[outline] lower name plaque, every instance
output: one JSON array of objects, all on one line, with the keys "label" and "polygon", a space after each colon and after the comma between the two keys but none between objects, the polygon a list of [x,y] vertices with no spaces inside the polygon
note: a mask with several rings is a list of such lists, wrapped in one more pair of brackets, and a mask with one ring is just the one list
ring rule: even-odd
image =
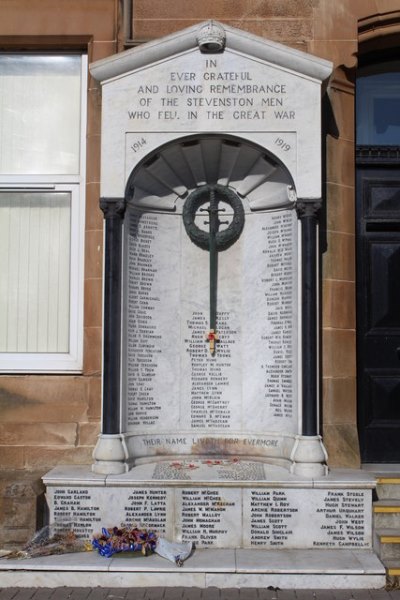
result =
[{"label": "lower name plaque", "polygon": [[139,525],[165,535],[167,528],[167,521],[169,517],[167,513],[168,504],[167,489],[150,489],[136,488],[130,492],[124,506],[124,522],[130,525]]},{"label": "lower name plaque", "polygon": [[177,491],[176,499],[177,519],[177,535],[183,541],[193,541],[197,547],[234,547],[240,537],[241,512],[240,491],[225,488],[219,489],[214,488],[204,489],[188,488]]},{"label": "lower name plaque", "polygon": [[[175,461],[146,466],[146,471],[150,477],[147,481],[122,483],[91,486],[48,485],[47,498],[50,510],[50,521],[56,533],[72,529],[81,539],[90,539],[104,527],[138,526],[153,530],[170,540],[193,542],[199,548],[213,548],[296,549],[306,548],[337,549],[370,549],[372,545],[372,512],[371,489],[338,487],[316,488],[285,485],[265,485],[263,464],[248,462],[238,463],[216,459],[203,461]],[[242,486],[242,478],[247,475],[254,478],[251,485]],[[194,481],[194,473],[199,473],[206,478]],[[164,481],[156,482],[150,478],[155,474]]]},{"label": "lower name plaque", "polygon": [[244,547],[319,548],[367,548],[371,546],[371,502],[370,491],[351,489],[333,490],[321,490],[291,489],[284,490],[260,488],[256,489],[243,490],[243,525]]},{"label": "lower name plaque", "polygon": [[51,522],[55,533],[61,532],[67,530],[73,530],[78,537],[84,539],[90,539],[94,532],[101,530],[102,518],[102,501],[93,493],[93,489],[76,487],[57,487],[50,491],[48,499],[51,509]]}]

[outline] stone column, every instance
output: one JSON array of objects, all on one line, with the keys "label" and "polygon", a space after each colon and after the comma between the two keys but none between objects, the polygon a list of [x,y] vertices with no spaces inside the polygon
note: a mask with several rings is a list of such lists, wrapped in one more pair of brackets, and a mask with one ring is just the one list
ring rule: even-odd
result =
[{"label": "stone column", "polygon": [[302,429],[301,434],[297,436],[291,458],[293,462],[292,471],[297,474],[308,476],[321,476],[327,473],[326,461],[327,454],[319,434],[318,410],[319,396],[319,346],[318,341],[319,337],[318,290],[318,224],[321,201],[312,199],[299,199],[297,203],[297,212],[301,225],[301,285],[302,289],[301,298],[301,329],[302,341],[301,345],[302,407]]},{"label": "stone column", "polygon": [[102,399],[102,429],[96,446],[93,455],[95,461],[92,467],[93,472],[105,474],[117,474],[125,471],[125,456],[120,429],[120,390],[121,346],[121,287],[122,275],[121,271],[122,261],[122,225],[125,209],[125,202],[123,198],[100,198],[100,207],[104,214],[105,221],[104,266],[104,295],[103,302],[104,308],[103,331]]}]

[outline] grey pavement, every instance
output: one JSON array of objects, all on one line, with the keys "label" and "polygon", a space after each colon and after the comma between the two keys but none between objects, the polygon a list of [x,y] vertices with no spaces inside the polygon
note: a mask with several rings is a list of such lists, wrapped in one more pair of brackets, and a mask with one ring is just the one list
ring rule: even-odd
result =
[{"label": "grey pavement", "polygon": [[56,588],[0,588],[0,600],[400,600],[400,589],[360,590],[288,590],[257,588],[227,588],[221,589],[214,587],[205,588],[167,587],[133,588],[103,588],[99,587],[93,588],[64,587]]}]

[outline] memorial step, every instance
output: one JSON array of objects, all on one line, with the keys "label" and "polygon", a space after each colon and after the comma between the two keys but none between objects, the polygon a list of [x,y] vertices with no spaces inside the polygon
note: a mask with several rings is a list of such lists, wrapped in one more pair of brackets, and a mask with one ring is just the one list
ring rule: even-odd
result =
[{"label": "memorial step", "polygon": [[400,468],[395,465],[369,465],[365,470],[371,472],[375,475],[377,482],[376,492],[378,499],[373,504],[374,549],[384,564],[386,569],[388,579],[399,576],[400,570]]},{"label": "memorial step", "polygon": [[374,544],[374,548],[382,561],[396,559],[400,560],[400,528],[381,528],[375,529]]},{"label": "memorial step", "polygon": [[394,577],[398,578],[400,575],[400,560],[390,559],[386,559],[388,560],[383,561],[383,563],[386,569],[387,576],[390,577]]},{"label": "memorial step", "polygon": [[108,559],[104,558],[93,552],[69,554],[22,560],[13,560],[0,559],[0,576],[2,588],[15,587],[17,580],[20,587],[42,587],[51,588],[64,586],[117,588],[122,587],[172,587],[176,586],[205,588],[211,586],[222,588],[260,587],[265,588],[271,586],[283,589],[378,589],[385,585],[385,568],[371,550],[350,550],[346,549],[324,550],[260,550],[197,549],[180,568],[155,554],[147,558],[138,553],[133,557],[120,554]]},{"label": "memorial step", "polygon": [[374,524],[375,528],[400,528],[400,499],[385,498],[384,499],[373,502]]},{"label": "memorial step", "polygon": [[377,486],[376,490],[379,500],[384,499],[400,499],[400,476],[398,472],[397,473],[381,475],[376,473],[377,481]]}]

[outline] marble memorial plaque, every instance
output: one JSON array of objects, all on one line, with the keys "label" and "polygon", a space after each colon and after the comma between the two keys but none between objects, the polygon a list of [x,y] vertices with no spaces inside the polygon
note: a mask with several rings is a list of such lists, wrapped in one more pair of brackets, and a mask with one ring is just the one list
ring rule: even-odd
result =
[{"label": "marble memorial plaque", "polygon": [[241,502],[241,491],[237,489],[219,488],[192,488],[176,490],[176,510],[177,514],[176,525],[176,532],[177,538],[183,541],[192,541],[200,548],[214,547],[221,548],[232,548],[240,544]]},{"label": "marble memorial plaque", "polygon": [[244,547],[287,548],[371,548],[371,492],[357,489],[329,490],[315,490],[309,491],[298,489],[276,489],[261,488],[243,490],[244,538]]},{"label": "marble memorial plaque", "polygon": [[[163,486],[158,486],[98,487],[48,486],[48,501],[50,509],[50,521],[57,531],[73,529],[80,538],[89,539],[104,527],[118,526],[123,523],[149,528],[168,538],[195,542],[197,547],[289,549],[287,548],[326,548],[369,549],[371,545],[371,491],[359,489],[307,489],[286,487],[239,487],[242,481],[262,481],[265,476],[264,465],[257,463],[209,459],[205,461],[161,463],[153,466],[153,479],[165,482]],[[218,486],[196,485],[195,473],[200,477],[206,476],[207,481],[221,482]],[[175,487],[180,480],[183,485]]]},{"label": "marble memorial plaque", "polygon": [[[297,198],[317,199],[321,197],[320,107],[322,83],[330,76],[331,66],[328,62],[224,25],[210,22],[190,28],[159,42],[92,64],[92,75],[102,83],[102,197],[125,199],[123,255],[123,299],[121,393],[121,431],[127,466],[155,456],[264,457],[278,464],[290,465],[296,436],[301,432],[300,356],[299,331],[301,316],[299,294],[301,243],[298,235]],[[239,233],[230,244],[199,244],[188,228],[188,215],[210,240],[211,223],[219,234],[234,221]],[[206,55],[201,40],[210,27],[221,38],[221,52]],[[207,340],[215,340],[217,351],[211,351]],[[206,204],[198,194],[211,194]]]},{"label": "marble memorial plaque", "polygon": [[171,537],[173,533],[174,520],[173,515],[173,490],[159,487],[141,487],[137,486],[130,488],[111,487],[107,488],[97,486],[93,487],[47,486],[47,499],[50,510],[50,523],[54,525],[55,531],[68,529],[73,529],[78,536],[85,539],[89,539],[104,527],[108,528],[124,524],[133,526],[138,525],[155,531],[163,535]]},{"label": "marble memorial plaque", "polygon": [[72,529],[79,538],[90,539],[95,532],[100,532],[103,525],[103,490],[98,488],[86,487],[67,487],[59,486],[55,487],[49,486],[47,489],[47,499],[50,509],[50,523],[54,526],[55,532],[63,531]]},{"label": "marble memorial plaque", "polygon": [[[243,444],[242,437],[297,433],[298,415],[297,289],[298,267],[297,217],[294,210],[251,212],[246,204],[245,226],[241,236],[229,249],[218,252],[217,319],[219,338],[215,355],[211,356],[205,336],[209,326],[209,253],[194,244],[185,231],[180,210],[175,213],[129,208],[126,217],[126,267],[123,388],[125,424],[129,446],[137,436],[149,436],[138,456],[150,454],[208,454],[207,444],[196,443],[194,435],[222,440],[214,453],[247,454],[253,449],[257,455],[279,455],[280,445]],[[232,449],[223,441],[232,439],[232,430],[238,442]],[[177,430],[182,433],[179,437],[170,434]]]},{"label": "marble memorial plaque", "polygon": [[180,295],[179,272],[175,265],[179,262],[179,245],[176,241],[180,233],[180,225],[177,219],[169,216],[133,210],[128,212],[126,219],[127,234],[126,259],[128,265],[125,292],[125,309],[124,328],[125,334],[124,373],[123,386],[125,401],[123,409],[125,423],[124,430],[157,431],[172,429],[179,411],[179,352],[171,352],[171,348],[177,348],[180,342],[179,327],[179,301]]},{"label": "marble memorial plaque", "polygon": [[138,525],[155,531],[163,535],[171,535],[173,523],[171,516],[173,514],[172,497],[171,490],[156,488],[141,488],[137,487],[130,490],[123,489],[122,494],[118,492],[118,502],[123,504],[123,515],[122,522],[131,525]]}]

